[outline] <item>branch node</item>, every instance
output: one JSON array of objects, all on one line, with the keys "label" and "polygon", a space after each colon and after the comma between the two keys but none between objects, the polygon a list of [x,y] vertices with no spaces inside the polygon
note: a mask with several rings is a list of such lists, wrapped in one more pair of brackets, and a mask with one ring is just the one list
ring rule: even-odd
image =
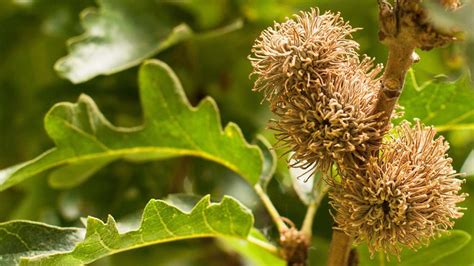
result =
[{"label": "branch node", "polygon": [[308,250],[311,242],[309,238],[302,232],[293,227],[281,232],[280,243],[283,256],[287,262],[287,265],[292,266],[305,266],[308,256]]}]

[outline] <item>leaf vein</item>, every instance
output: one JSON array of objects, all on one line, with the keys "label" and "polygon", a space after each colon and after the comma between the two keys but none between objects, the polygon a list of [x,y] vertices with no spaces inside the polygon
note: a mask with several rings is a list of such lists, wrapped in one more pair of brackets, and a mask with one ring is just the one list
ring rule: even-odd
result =
[{"label": "leaf vein", "polygon": [[166,232],[173,237],[174,237],[178,236],[170,230],[161,215],[161,214],[158,209],[156,205],[156,203],[152,203],[154,204],[152,205],[157,215],[160,222],[163,226]]},{"label": "leaf vein", "polygon": [[5,233],[14,237],[18,239],[22,244],[23,245],[29,250],[32,250],[29,246],[18,234],[11,232],[8,230],[4,228],[0,228],[0,230],[5,232]]}]

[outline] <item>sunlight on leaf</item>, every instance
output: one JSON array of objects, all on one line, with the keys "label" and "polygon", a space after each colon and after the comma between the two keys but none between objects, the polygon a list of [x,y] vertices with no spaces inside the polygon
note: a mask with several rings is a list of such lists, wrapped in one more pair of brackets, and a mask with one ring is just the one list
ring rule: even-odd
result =
[{"label": "sunlight on leaf", "polygon": [[374,266],[393,266],[397,265],[401,266],[430,265],[449,255],[458,251],[467,244],[471,240],[471,236],[466,232],[459,230],[451,230],[440,237],[431,241],[429,245],[421,248],[417,252],[405,248],[400,255],[401,262],[397,261],[396,257],[392,256],[390,257],[390,261],[386,261],[385,256],[381,253],[375,255],[373,259],[370,259],[370,254],[366,245],[361,245],[357,248],[359,255],[361,265]]}]

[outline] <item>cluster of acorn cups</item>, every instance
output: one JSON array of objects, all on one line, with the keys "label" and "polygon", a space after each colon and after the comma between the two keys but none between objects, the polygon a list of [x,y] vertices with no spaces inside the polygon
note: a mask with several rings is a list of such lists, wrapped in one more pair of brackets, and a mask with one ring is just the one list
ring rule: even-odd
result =
[{"label": "cluster of acorn cups", "polygon": [[358,52],[359,44],[350,37],[355,30],[337,14],[329,13],[320,14],[318,10],[313,9],[264,30],[254,44],[250,58],[257,79],[253,90],[262,92],[274,115],[268,126],[276,132],[277,145],[290,152],[291,167],[300,167],[312,172],[320,172],[330,187],[329,196],[337,229],[352,237],[356,243],[366,242],[372,254],[377,251],[399,255],[403,246],[416,249],[455,224],[452,220],[462,217],[462,208],[456,205],[465,199],[466,194],[460,192],[462,181],[452,166],[452,160],[447,156],[448,144],[442,137],[436,137],[435,128],[425,126],[418,121],[404,122],[394,127],[383,121],[381,114],[374,112],[380,85],[382,66],[373,64],[373,60],[367,57],[360,58]]}]

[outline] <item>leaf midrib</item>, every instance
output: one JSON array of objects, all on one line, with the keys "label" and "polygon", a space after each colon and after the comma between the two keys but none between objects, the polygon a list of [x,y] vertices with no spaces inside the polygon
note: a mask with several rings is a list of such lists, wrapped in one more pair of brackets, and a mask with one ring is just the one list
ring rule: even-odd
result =
[{"label": "leaf midrib", "polygon": [[[93,261],[116,254],[140,248],[159,244],[176,241],[199,238],[211,238],[215,237],[222,238],[220,237],[240,240],[244,240],[249,237],[240,237],[233,235],[225,233],[217,232],[219,233],[199,233],[190,235],[182,236],[176,236],[172,238],[160,239],[148,242],[144,242],[140,244],[133,245],[123,248],[116,249],[112,249],[109,247],[105,247],[109,252],[103,256],[95,257]],[[22,260],[31,261],[56,255],[61,255],[68,254],[75,258],[75,259],[85,263],[89,263],[88,259],[85,261],[80,258],[78,258],[73,254],[69,254],[73,249],[70,251],[59,252],[53,255],[49,254],[44,254],[30,257],[26,258],[22,258]],[[101,236],[97,233],[94,233],[94,235],[98,235]]]},{"label": "leaf midrib", "polygon": [[[85,161],[107,157],[107,156],[121,158],[128,160],[124,156],[158,152],[171,154],[176,156],[181,155],[187,155],[199,157],[213,161],[223,165],[240,175],[245,177],[248,176],[239,171],[238,167],[233,164],[221,159],[206,152],[194,150],[177,148],[163,147],[143,147],[137,146],[137,147],[121,149],[110,149],[99,153],[95,153],[79,156],[72,157],[67,159],[57,161],[57,163],[48,164],[48,167],[39,168],[35,171],[29,172],[28,176],[38,174],[47,170],[67,164],[79,163]],[[56,147],[55,148],[48,150],[38,157],[32,160],[33,161],[41,160],[43,158],[61,150]],[[3,171],[10,169],[10,167],[2,170]],[[23,167],[18,170],[22,171]],[[26,162],[27,165],[30,162]]]}]

